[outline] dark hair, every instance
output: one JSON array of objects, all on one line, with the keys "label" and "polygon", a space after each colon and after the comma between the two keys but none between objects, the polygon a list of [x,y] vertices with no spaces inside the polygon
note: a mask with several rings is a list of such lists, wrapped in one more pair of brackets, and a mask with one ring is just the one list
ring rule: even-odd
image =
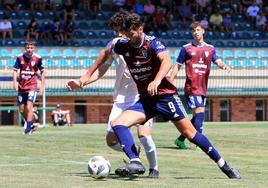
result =
[{"label": "dark hair", "polygon": [[202,27],[200,28],[205,29],[202,23],[201,25],[201,22],[198,22],[196,21],[191,24],[191,28],[192,30],[196,28],[197,27]]},{"label": "dark hair", "polygon": [[123,27],[123,31],[128,32],[130,30],[132,30],[140,27],[144,25],[143,24],[141,20],[141,18],[138,14],[134,13],[129,14],[127,17],[126,17],[124,26]]},{"label": "dark hair", "polygon": [[25,42],[25,46],[30,45],[35,45],[37,43],[33,40],[26,40]]},{"label": "dark hair", "polygon": [[114,30],[118,32],[118,31],[122,31],[124,27],[125,23],[125,20],[126,18],[129,14],[129,12],[124,10],[120,10],[120,11],[114,14],[109,21],[109,26]]}]

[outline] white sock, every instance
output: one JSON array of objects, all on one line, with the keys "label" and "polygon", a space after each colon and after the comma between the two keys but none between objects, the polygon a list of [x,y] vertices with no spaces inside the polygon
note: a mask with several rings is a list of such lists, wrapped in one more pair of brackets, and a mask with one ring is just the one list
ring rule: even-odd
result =
[{"label": "white sock", "polygon": [[148,162],[149,162],[149,169],[154,169],[158,170],[158,165],[157,152],[155,144],[151,136],[144,136],[140,138],[139,138],[144,148]]},{"label": "white sock", "polygon": [[120,143],[115,144],[117,145],[110,146],[108,146],[114,150],[122,152],[123,151],[121,147]]},{"label": "white sock", "polygon": [[218,162],[217,163],[217,164],[219,167],[220,168],[224,166],[225,162],[221,157]]},{"label": "white sock", "polygon": [[135,161],[141,162],[139,158],[134,158],[129,160],[132,162]]}]

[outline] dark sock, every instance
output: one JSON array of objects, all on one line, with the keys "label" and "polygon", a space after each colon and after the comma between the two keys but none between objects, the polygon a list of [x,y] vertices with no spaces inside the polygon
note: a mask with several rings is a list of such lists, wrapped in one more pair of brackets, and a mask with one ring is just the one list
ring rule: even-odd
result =
[{"label": "dark sock", "polygon": [[199,113],[198,112],[195,116],[193,126],[194,124],[195,129],[199,132],[202,133],[203,129],[203,124],[205,116],[205,113],[203,112]]},{"label": "dark sock", "polygon": [[196,132],[196,134],[191,141],[193,143],[200,147],[210,158],[216,162],[218,162],[221,157],[217,150],[214,147],[210,142],[207,137],[202,134],[198,132]]},{"label": "dark sock", "polygon": [[119,141],[122,148],[125,153],[129,158],[129,159],[138,158],[139,158],[135,145],[133,137],[131,133],[130,132],[129,128],[125,127],[127,126],[119,125],[117,125],[113,127],[114,132],[116,135]]}]

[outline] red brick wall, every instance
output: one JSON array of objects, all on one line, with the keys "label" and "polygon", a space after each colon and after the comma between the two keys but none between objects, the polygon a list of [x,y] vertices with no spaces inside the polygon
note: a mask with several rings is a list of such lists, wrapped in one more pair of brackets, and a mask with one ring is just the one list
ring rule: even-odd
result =
[{"label": "red brick wall", "polygon": [[[86,123],[107,123],[110,112],[112,105],[112,96],[92,96],[88,97],[78,96],[57,96],[53,97],[47,97],[47,106],[54,106],[58,103],[62,104],[61,105],[64,110],[70,109],[72,122],[75,122],[75,107],[74,105],[76,100],[85,101],[86,109]],[[220,97],[208,97],[208,99],[212,101],[212,121],[220,121],[220,100],[230,100],[231,108],[231,121],[255,121],[256,105],[256,97],[243,97],[239,96],[229,97]],[[14,101],[14,105],[16,105],[16,97],[2,97],[0,100],[0,106],[2,101]],[[268,97],[262,97],[259,99],[266,99],[266,121],[268,118]],[[47,123],[50,123],[51,119],[50,115],[51,111],[47,111]],[[14,123],[17,124],[17,111],[14,114]],[[0,119],[2,118],[0,112]],[[39,100],[41,102],[40,97]]]}]

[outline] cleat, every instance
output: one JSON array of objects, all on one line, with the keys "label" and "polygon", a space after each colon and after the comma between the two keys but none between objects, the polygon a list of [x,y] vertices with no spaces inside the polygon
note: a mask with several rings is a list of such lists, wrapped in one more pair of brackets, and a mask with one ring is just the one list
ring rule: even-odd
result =
[{"label": "cleat", "polygon": [[237,170],[226,162],[225,162],[224,166],[220,168],[224,174],[225,173],[230,179],[241,179],[241,176],[238,170]]},{"label": "cleat", "polygon": [[188,147],[185,142],[181,141],[177,138],[174,143],[175,143],[176,146],[178,146],[178,149],[188,149]]},{"label": "cleat", "polygon": [[155,169],[149,169],[149,177],[152,178],[158,178],[159,176],[159,171]]},{"label": "cleat", "polygon": [[115,170],[115,174],[116,174],[120,176],[124,177],[134,174],[143,174],[145,173],[145,169],[141,162],[137,161],[131,161],[131,162],[122,167],[119,168]]}]

